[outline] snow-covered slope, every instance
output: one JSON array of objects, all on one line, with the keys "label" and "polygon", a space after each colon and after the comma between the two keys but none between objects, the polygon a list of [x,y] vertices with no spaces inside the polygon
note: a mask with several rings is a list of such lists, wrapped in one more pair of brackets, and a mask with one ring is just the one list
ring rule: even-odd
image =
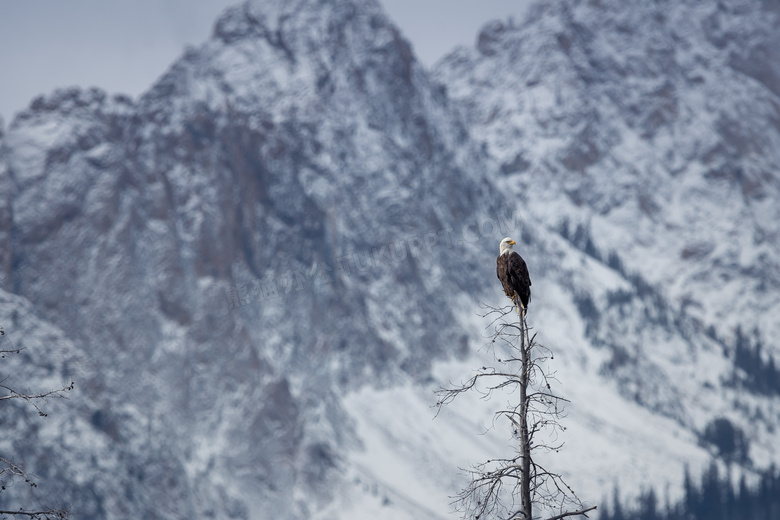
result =
[{"label": "snow-covered slope", "polygon": [[[72,400],[45,419],[50,436],[26,419],[8,427],[32,470],[46,477],[39,485],[85,518],[451,518],[449,499],[464,483],[457,469],[505,452],[512,433],[499,420],[486,436],[494,405],[475,398],[457,401],[433,421],[437,386],[465,378],[486,361],[479,302],[504,303],[492,266],[501,237],[514,235],[531,269],[535,289],[528,321],[554,353],[561,393],[569,400],[565,456],[549,460],[590,503],[609,493],[617,480],[629,494],[647,483],[677,482],[687,461],[696,469],[713,450],[699,444],[700,433],[717,417],[727,417],[748,434],[754,464],[777,460],[777,400],[730,386],[733,326],[776,332],[777,284],[777,73],[753,62],[772,59],[774,19],[747,1],[732,17],[697,2],[670,9],[590,3],[542,3],[518,28],[496,23],[483,30],[476,50],[458,49],[430,76],[375,1],[308,0],[270,2],[258,0],[228,9],[216,23],[212,40],[188,51],[138,101],[93,90],[65,89],[37,99],[9,125],[0,142],[0,261],[10,295],[1,318],[7,331],[28,334],[7,317],[13,302],[51,330],[62,331],[79,371]],[[20,363],[19,378],[36,381],[37,368]]]}]

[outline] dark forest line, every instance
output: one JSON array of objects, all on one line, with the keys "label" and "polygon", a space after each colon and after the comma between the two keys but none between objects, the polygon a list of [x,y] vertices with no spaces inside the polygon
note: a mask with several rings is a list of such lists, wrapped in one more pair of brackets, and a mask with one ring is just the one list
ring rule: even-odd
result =
[{"label": "dark forest line", "polygon": [[744,475],[737,486],[733,485],[728,475],[722,475],[714,461],[702,474],[698,483],[694,480],[686,469],[684,484],[684,497],[678,502],[661,504],[656,491],[651,488],[640,495],[638,502],[631,505],[622,503],[617,488],[611,501],[605,500],[600,509],[599,520],[780,520],[780,471],[773,467],[761,473],[758,483],[748,485]]}]

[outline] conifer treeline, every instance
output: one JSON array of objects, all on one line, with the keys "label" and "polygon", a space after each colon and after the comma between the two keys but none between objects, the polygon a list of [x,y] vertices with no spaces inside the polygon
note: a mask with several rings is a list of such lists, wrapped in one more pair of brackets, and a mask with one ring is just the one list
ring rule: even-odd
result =
[{"label": "conifer treeline", "polygon": [[732,384],[739,385],[752,392],[765,395],[780,395],[780,371],[777,367],[773,355],[764,355],[762,342],[756,331],[752,340],[743,333],[739,326],[736,332],[736,342],[734,356],[734,363],[735,369],[743,369],[747,377],[740,378],[735,371]]},{"label": "conifer treeline", "polygon": [[686,469],[684,484],[684,497],[676,504],[659,504],[656,492],[652,489],[642,494],[637,505],[629,506],[620,503],[619,492],[616,490],[611,504],[603,504],[598,520],[780,520],[780,472],[773,467],[762,474],[757,485],[748,486],[743,476],[736,490],[727,477],[721,477],[717,465],[713,462],[703,474],[700,483],[694,482]]}]

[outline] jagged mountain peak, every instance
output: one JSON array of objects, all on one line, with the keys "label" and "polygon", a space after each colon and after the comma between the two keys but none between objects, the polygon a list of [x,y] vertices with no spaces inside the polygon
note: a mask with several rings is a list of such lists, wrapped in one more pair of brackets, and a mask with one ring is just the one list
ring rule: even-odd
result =
[{"label": "jagged mountain peak", "polygon": [[[286,98],[295,98],[296,112],[306,115],[305,107],[319,112],[334,104],[329,99],[345,92],[376,96],[378,91],[415,96],[414,82],[425,82],[426,78],[408,43],[384,14],[377,2],[306,1],[293,3],[275,2],[246,3],[227,9],[215,25],[213,38],[202,46],[190,49],[144,97],[152,107],[155,98],[163,99],[176,92],[214,109],[223,108],[227,102],[236,109],[263,107],[268,112],[289,114],[291,107]],[[193,79],[198,83],[197,88],[191,85]]]},{"label": "jagged mountain peak", "polygon": [[[29,106],[14,118],[9,127],[7,146],[2,147],[11,170],[11,176],[16,182],[24,184],[24,178],[31,176],[35,179],[42,174],[47,164],[61,159],[67,150],[75,148],[85,152],[100,144],[103,137],[95,128],[106,124],[111,120],[124,118],[134,112],[136,106],[130,97],[120,94],[110,95],[98,88],[87,88],[72,87],[57,89],[48,95],[41,95],[32,100]],[[40,153],[40,149],[49,149],[50,158]],[[24,165],[35,164],[31,169]],[[59,152],[59,157],[54,157]]]},{"label": "jagged mountain peak", "polygon": [[41,95],[33,99],[27,109],[21,112],[14,120],[24,121],[38,115],[54,112],[65,115],[104,113],[117,112],[123,109],[126,111],[134,107],[134,101],[128,96],[121,94],[110,95],[102,89],[95,87],[86,88],[76,87],[55,89],[50,95]]},{"label": "jagged mountain peak", "polygon": [[[363,17],[370,16],[375,27],[390,24],[377,1],[371,0],[360,2],[352,0],[298,0],[287,2],[249,1],[227,9],[217,21],[214,28],[214,36],[227,42],[245,38],[259,37],[271,40],[276,44],[282,46],[289,45],[296,47],[299,42],[316,40],[319,45],[332,46],[340,41],[329,37],[344,27],[344,25]],[[315,24],[308,27],[317,29],[312,31],[299,31],[300,24]]]},{"label": "jagged mountain peak", "polygon": [[[572,68],[585,83],[610,83],[616,78],[623,80],[682,77],[694,84],[702,79],[695,71],[714,61],[743,73],[762,84],[776,94],[779,62],[777,58],[778,10],[774,3],[746,0],[738,3],[664,2],[542,2],[531,6],[525,19],[520,24],[510,21],[494,21],[485,25],[478,36],[474,52],[508,63],[523,63],[523,58],[532,55],[549,74],[566,72],[560,68],[563,63]],[[443,64],[465,51],[461,50],[450,58],[442,59]],[[530,77],[529,81],[533,82],[541,79]],[[562,54],[568,59],[560,62]]]}]

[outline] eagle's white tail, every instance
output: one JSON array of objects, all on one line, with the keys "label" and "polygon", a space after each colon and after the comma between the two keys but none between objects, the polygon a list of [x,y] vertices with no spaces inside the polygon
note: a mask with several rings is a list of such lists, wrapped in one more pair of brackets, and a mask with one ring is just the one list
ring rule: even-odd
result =
[{"label": "eagle's white tail", "polygon": [[527,311],[527,309],[523,304],[519,296],[514,296],[516,297],[512,300],[515,304],[517,313],[520,318],[524,319],[526,315]]}]

